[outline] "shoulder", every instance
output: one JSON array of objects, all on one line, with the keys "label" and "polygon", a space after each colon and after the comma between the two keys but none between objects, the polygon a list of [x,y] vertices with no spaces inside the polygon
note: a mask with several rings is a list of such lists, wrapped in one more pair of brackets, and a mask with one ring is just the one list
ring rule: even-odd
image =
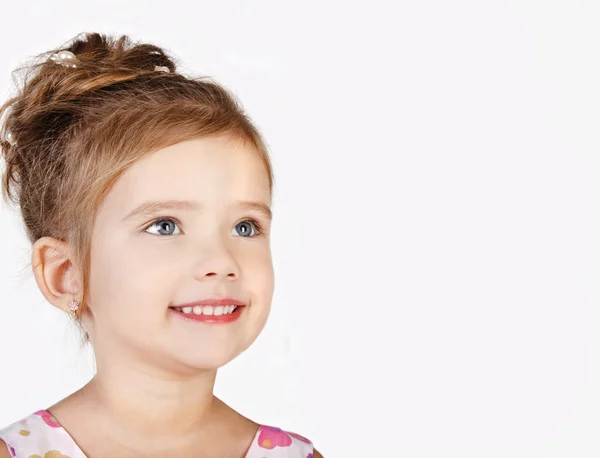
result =
[{"label": "shoulder", "polygon": [[9,451],[8,445],[1,439],[0,440],[0,458],[12,458],[13,456]]},{"label": "shoulder", "polygon": [[313,458],[324,458],[322,454],[320,453],[315,449],[314,448],[313,454]]}]

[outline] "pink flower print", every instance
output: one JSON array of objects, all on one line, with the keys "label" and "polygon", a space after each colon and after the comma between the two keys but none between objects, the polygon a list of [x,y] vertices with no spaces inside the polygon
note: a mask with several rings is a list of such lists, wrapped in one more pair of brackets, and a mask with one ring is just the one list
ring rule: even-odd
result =
[{"label": "pink flower print", "polygon": [[40,411],[35,412],[35,414],[41,416],[42,420],[49,426],[55,428],[60,428],[61,426],[53,416],[48,412],[44,410],[40,410]]},{"label": "pink flower print", "polygon": [[[288,432],[289,435],[301,441],[302,442],[309,444],[312,444],[312,442],[306,438],[298,434],[290,432]],[[312,456],[308,457],[306,458],[312,458]]]},{"label": "pink flower print", "polygon": [[269,449],[273,449],[276,447],[289,447],[292,443],[292,439],[290,435],[280,429],[280,428],[268,426],[263,426],[259,435],[258,440],[258,445],[262,448]]},{"label": "pink flower print", "polygon": [[7,444],[8,446],[9,452],[11,456],[12,457],[16,457],[16,453],[14,447],[11,446]]},{"label": "pink flower print", "polygon": [[311,453],[310,452],[308,456],[307,454],[307,458],[313,458],[313,454]]}]

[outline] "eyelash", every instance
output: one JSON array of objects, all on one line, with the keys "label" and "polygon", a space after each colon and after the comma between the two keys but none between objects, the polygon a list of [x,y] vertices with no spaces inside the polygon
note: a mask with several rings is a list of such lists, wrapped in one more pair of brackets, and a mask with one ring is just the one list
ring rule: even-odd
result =
[{"label": "eyelash", "polygon": [[[253,218],[249,218],[244,220],[243,220],[236,224],[236,226],[241,223],[246,222],[251,222],[255,229],[255,235],[250,237],[244,237],[247,238],[251,238],[263,235],[263,227],[261,223]],[[145,226],[144,231],[146,231],[155,224],[162,221],[171,221],[180,226],[182,225],[176,218],[167,216],[163,216],[153,220],[153,221]],[[154,233],[150,235],[155,235]]]}]

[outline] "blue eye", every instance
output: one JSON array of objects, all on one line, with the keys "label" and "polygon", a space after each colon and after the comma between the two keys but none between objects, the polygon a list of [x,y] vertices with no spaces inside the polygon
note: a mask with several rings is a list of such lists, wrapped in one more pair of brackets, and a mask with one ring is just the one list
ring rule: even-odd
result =
[{"label": "blue eye", "polygon": [[[173,228],[178,228],[178,227],[175,221],[171,219],[161,219],[156,221],[146,228],[145,232],[149,231],[147,230],[153,227],[160,227],[160,230],[164,229],[164,230],[168,231],[170,226]],[[156,234],[152,232],[148,233],[152,233],[154,235],[177,235],[179,234],[169,233],[162,233]]]},{"label": "blue eye", "polygon": [[[150,233],[154,235],[178,235],[181,233],[177,221],[171,218],[160,217],[160,219],[156,220],[147,227],[144,232]],[[255,237],[263,233],[261,224],[253,219],[248,219],[237,224],[232,231],[232,235],[245,237],[248,238]],[[159,228],[159,234],[149,230],[155,227]],[[179,230],[179,233],[171,232],[174,230]],[[234,231],[238,233],[238,235],[234,235]]]},{"label": "blue eye", "polygon": [[257,235],[262,234],[261,228],[258,222],[254,220],[246,220],[237,224],[234,229],[239,228],[244,228],[240,231],[239,229],[240,236],[247,237],[252,237],[252,235],[248,235],[254,229],[255,234],[253,236]]}]

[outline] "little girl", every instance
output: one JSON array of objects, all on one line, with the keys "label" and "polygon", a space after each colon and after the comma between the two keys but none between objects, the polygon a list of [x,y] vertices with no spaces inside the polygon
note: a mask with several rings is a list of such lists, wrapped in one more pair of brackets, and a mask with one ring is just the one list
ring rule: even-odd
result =
[{"label": "little girl", "polygon": [[37,285],[48,302],[70,315],[94,350],[97,372],[89,383],[66,398],[0,430],[0,458],[123,458],[128,457],[313,458],[322,457],[305,437],[248,420],[212,394],[217,370],[243,352],[254,342],[266,323],[275,287],[270,245],[272,169],[267,149],[259,133],[231,94],[214,81],[177,74],[173,59],[163,50],[150,44],[133,43],[127,36],[114,38],[98,34],[83,34],[31,64],[19,92],[1,107],[0,145],[6,164],[2,182],[3,198],[19,206],[32,247],[32,268]]}]

